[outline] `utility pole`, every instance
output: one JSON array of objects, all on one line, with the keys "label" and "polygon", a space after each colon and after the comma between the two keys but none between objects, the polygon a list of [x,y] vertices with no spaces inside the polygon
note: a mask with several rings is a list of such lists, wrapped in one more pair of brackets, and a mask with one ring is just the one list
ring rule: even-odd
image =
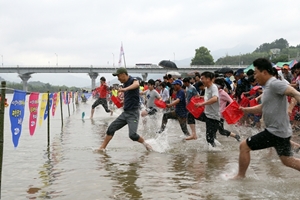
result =
[{"label": "utility pole", "polygon": [[58,56],[55,52],[56,58],[56,66],[58,66]]}]

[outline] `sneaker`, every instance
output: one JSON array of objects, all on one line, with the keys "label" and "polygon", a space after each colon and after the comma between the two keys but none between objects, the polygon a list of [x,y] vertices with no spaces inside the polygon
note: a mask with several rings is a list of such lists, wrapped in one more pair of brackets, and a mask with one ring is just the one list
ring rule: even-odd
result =
[{"label": "sneaker", "polygon": [[216,145],[214,141],[213,143],[209,143],[212,147],[216,147]]},{"label": "sneaker", "polygon": [[163,130],[159,129],[161,130],[156,131],[157,134],[159,134],[163,132]]},{"label": "sneaker", "polygon": [[240,137],[237,133],[234,138],[239,142],[240,142]]},{"label": "sneaker", "polygon": [[186,133],[188,134],[184,133],[184,136],[189,137],[190,135],[190,133]]}]

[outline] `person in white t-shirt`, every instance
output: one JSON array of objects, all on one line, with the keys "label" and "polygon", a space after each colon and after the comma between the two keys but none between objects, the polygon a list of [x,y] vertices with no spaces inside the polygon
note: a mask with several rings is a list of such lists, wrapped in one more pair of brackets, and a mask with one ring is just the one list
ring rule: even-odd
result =
[{"label": "person in white t-shirt", "polygon": [[153,79],[149,79],[151,80],[148,80],[148,90],[145,91],[140,93],[141,95],[145,95],[146,101],[147,102],[146,109],[141,111],[141,116],[144,117],[148,115],[153,115],[157,112],[157,108],[154,102],[155,99],[161,99],[161,97],[158,92],[154,89],[155,85],[155,81]]},{"label": "person in white t-shirt", "polygon": [[166,88],[166,84],[165,82],[161,82],[159,85],[160,89],[160,95],[162,99],[162,101],[167,102],[165,103],[169,103],[169,98],[170,98],[169,94],[169,90]]}]

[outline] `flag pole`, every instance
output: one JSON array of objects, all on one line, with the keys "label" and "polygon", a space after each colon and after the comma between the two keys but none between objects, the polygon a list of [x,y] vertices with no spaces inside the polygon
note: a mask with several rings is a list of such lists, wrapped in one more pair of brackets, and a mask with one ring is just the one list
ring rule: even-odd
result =
[{"label": "flag pole", "polygon": [[124,63],[124,67],[126,68],[125,54],[124,52],[123,43],[121,42],[120,56],[119,61],[119,66],[120,66],[122,61],[120,60],[123,58],[121,58],[123,55]]},{"label": "flag pole", "polygon": [[4,123],[5,105],[5,101],[6,87],[6,83],[7,82],[3,81],[1,83],[1,93],[0,110],[0,200],[1,198],[1,192],[2,186],[1,188],[2,182],[2,172],[3,160],[3,156],[4,138]]},{"label": "flag pole", "polygon": [[125,54],[123,50],[123,55],[124,63],[125,69],[126,67]]}]

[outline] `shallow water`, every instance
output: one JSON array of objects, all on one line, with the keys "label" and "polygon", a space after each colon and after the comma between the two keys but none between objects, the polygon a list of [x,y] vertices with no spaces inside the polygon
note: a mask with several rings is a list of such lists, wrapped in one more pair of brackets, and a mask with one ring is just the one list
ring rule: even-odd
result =
[{"label": "shallow water", "polygon": [[[93,149],[98,148],[104,139],[106,129],[110,122],[122,112],[117,109],[112,117],[104,112],[102,107],[97,107],[93,120],[88,119],[92,102],[91,98],[86,104],[81,104],[76,108],[70,107],[70,118],[66,104],[64,107],[64,125],[61,129],[60,113],[59,109],[51,119],[51,138],[49,150],[47,146],[47,124],[45,120],[41,127],[37,126],[34,136],[29,136],[28,121],[28,109],[25,115],[22,133],[18,147],[14,149],[11,138],[8,110],[6,107],[5,120],[4,155],[2,177],[2,199],[96,199],[231,199],[294,199],[300,196],[299,172],[282,165],[273,149],[268,149],[251,153],[251,162],[247,174],[247,178],[242,181],[232,181],[227,178],[237,173],[238,163],[239,144],[235,139],[217,135],[217,148],[211,148],[206,143],[204,134],[205,130],[203,122],[197,122],[198,139],[193,141],[182,141],[183,134],[177,121],[170,120],[164,133],[159,135],[155,134],[161,122],[161,113],[155,118],[148,118],[145,126],[140,119],[139,132],[158,152],[147,152],[143,146],[129,139],[127,126],[117,132],[109,144],[106,153],[94,153]],[[226,128],[240,134],[243,139],[258,132],[254,128],[226,126]],[[85,120],[80,119],[85,111]],[[299,140],[297,135],[294,140]],[[300,157],[298,153],[295,157]],[[10,102],[11,96],[8,97]]]}]

